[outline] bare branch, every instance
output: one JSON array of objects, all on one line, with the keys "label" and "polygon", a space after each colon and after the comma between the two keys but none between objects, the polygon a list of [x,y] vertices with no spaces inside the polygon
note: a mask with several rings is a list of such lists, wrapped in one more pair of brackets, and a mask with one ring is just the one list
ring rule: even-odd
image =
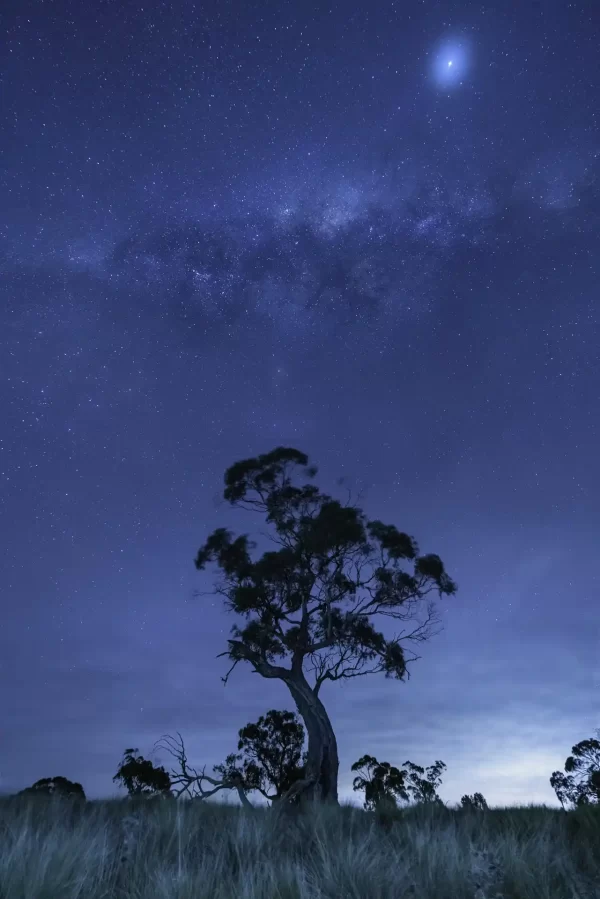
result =
[{"label": "bare branch", "polygon": [[[233,789],[237,790],[242,805],[249,809],[253,808],[247,797],[246,792],[243,788],[241,776],[222,779],[217,779],[205,774],[205,766],[201,773],[189,765],[182,736],[177,731],[177,740],[169,735],[163,735],[155,745],[155,749],[164,749],[179,762],[179,770],[169,771],[176,798],[187,792],[191,798],[205,800],[223,789]],[[208,791],[203,789],[203,780],[212,785],[214,789]]]}]

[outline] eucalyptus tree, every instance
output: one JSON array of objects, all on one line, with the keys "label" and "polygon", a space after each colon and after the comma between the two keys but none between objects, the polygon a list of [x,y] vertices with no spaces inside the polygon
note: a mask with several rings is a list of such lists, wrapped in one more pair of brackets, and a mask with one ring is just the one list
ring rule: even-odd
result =
[{"label": "eucalyptus tree", "polygon": [[[590,738],[580,742],[572,747],[572,755],[566,759],[564,767],[567,774],[557,771],[553,772],[550,778],[550,782],[564,810],[566,801],[572,802],[573,807],[588,805],[600,805],[600,739]],[[597,733],[600,738],[600,728]]]},{"label": "eucalyptus tree", "polygon": [[[437,554],[420,555],[415,538],[380,520],[369,520],[358,506],[334,499],[311,482],[317,472],[305,454],[294,448],[279,447],[269,453],[237,462],[226,470],[224,497],[232,506],[254,511],[265,517],[274,547],[253,558],[256,545],[246,534],[235,536],[225,528],[216,528],[199,550],[194,563],[200,572],[213,562],[221,573],[214,592],[222,597],[227,609],[247,619],[242,627],[234,623],[225,653],[232,663],[223,680],[225,684],[238,662],[248,663],[261,678],[281,680],[289,690],[308,732],[308,747],[304,776],[293,783],[286,795],[338,803],[338,749],[335,733],[321,696],[322,684],[377,673],[400,680],[409,676],[407,664],[419,656],[408,657],[406,643],[421,643],[434,633],[432,626],[437,622],[432,594],[453,595],[457,589]],[[375,628],[374,619],[386,618],[402,622],[417,621],[415,628],[388,638]],[[426,607],[422,622],[417,615],[424,603]],[[295,481],[301,473],[307,481],[299,485]]]}]

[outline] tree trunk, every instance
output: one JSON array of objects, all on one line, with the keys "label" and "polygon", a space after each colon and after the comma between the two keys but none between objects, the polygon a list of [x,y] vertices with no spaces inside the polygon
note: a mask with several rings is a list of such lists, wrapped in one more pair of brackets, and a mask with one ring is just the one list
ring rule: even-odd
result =
[{"label": "tree trunk", "polygon": [[292,786],[285,796],[288,800],[299,793],[306,799],[338,805],[338,777],[339,763],[336,737],[326,710],[319,698],[313,691],[303,675],[294,675],[285,680],[303,720],[308,734],[308,747],[307,760],[304,778]]}]

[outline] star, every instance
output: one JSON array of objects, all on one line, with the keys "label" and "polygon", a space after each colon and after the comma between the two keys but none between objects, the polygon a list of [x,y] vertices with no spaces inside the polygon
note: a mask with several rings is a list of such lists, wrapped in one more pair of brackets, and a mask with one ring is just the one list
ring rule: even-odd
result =
[{"label": "star", "polygon": [[434,57],[433,74],[435,82],[441,87],[447,87],[461,84],[470,66],[471,56],[469,44],[464,38],[449,38],[440,43]]}]

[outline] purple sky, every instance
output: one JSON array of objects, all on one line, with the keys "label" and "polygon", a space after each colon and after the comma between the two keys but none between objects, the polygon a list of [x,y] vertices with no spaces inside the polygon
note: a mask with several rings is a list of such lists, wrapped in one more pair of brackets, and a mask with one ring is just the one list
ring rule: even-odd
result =
[{"label": "purple sky", "polygon": [[236,748],[238,729],[273,708],[295,709],[286,688],[239,667],[224,687],[226,637],[235,619],[213,600],[192,598],[213,581],[194,569],[194,556],[210,531],[220,525],[257,533],[262,519],[230,509],[222,500],[223,471],[233,462],[286,444],[304,450],[319,467],[318,486],[342,496],[335,480],[344,475],[370,518],[381,518],[416,536],[422,552],[438,552],[460,591],[439,604],[445,631],[421,646],[406,684],[374,676],[322,688],[339,739],[341,798],[354,798],[350,765],[366,752],[394,764],[448,764],[439,795],[450,804],[477,790],[492,804],[558,803],[548,778],[600,724],[600,621],[598,610],[600,383],[598,44],[600,24],[592,3],[355,3],[216,2],[160,4],[8,1],[1,36],[0,173],[0,527],[2,534],[0,650],[0,790],[20,789],[47,775],[80,780],[90,798],[115,794],[112,778],[126,746],[148,755],[161,734],[182,731],[191,759],[208,770]]}]

